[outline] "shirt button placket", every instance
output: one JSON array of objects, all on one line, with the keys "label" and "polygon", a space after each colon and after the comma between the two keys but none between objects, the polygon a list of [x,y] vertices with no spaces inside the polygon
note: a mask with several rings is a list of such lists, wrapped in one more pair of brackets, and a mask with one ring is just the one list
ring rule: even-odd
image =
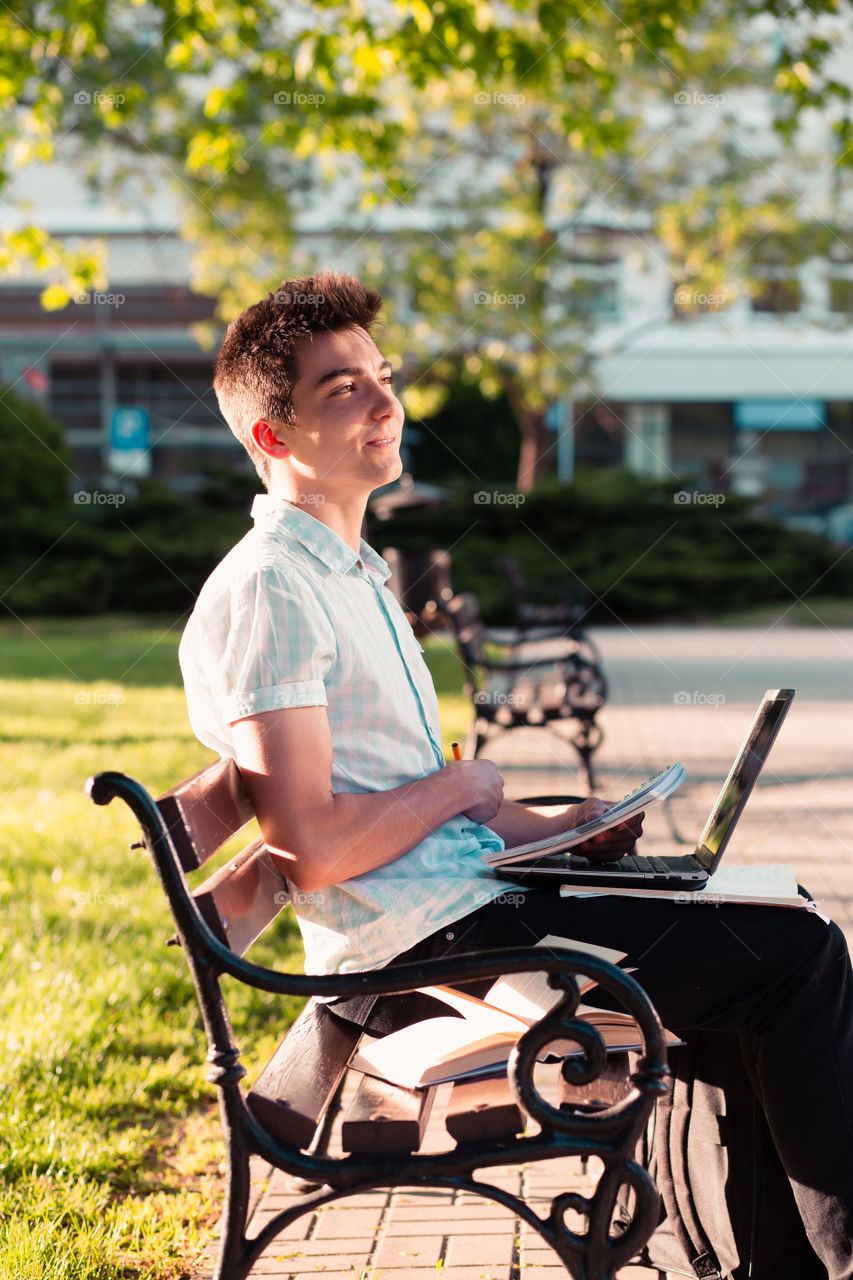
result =
[{"label": "shirt button placket", "polygon": [[414,694],[420,713],[423,724],[426,730],[436,758],[441,768],[445,763],[444,756],[431,730],[420,693],[410,671],[395,624],[389,613],[382,597],[382,584],[375,584],[377,598],[388,625],[394,637],[395,643],[403,663],[410,686]]}]

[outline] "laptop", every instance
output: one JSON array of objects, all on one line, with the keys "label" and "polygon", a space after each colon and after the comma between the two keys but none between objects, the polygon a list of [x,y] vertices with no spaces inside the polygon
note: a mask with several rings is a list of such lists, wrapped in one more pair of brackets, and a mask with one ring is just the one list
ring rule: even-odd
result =
[{"label": "laptop", "polygon": [[574,852],[544,855],[534,863],[512,864],[496,870],[500,877],[526,884],[562,882],[593,887],[628,887],[640,889],[700,890],[718,866],[794,697],[793,689],[767,690],[693,853],[666,857],[630,855],[607,863],[600,863]]}]

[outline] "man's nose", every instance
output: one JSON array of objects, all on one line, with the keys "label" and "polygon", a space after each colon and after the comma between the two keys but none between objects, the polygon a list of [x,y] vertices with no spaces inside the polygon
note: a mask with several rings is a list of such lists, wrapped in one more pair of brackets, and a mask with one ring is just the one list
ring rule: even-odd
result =
[{"label": "man's nose", "polygon": [[376,416],[388,416],[394,413],[397,409],[399,402],[392,388],[383,386],[376,387],[376,393],[373,411]]}]

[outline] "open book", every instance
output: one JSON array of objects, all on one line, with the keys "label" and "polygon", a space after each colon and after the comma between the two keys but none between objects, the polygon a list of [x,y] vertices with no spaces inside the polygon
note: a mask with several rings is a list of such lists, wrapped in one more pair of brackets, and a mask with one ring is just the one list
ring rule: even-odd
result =
[{"label": "open book", "polygon": [[[509,975],[498,980],[481,1000],[450,987],[428,987],[420,989],[439,999],[461,1015],[427,1019],[361,1046],[349,1065],[357,1070],[411,1088],[499,1072],[523,1034],[562,999],[562,992],[549,986],[546,973],[533,972]],[[595,1009],[580,1003],[577,1015],[597,1028],[609,1048],[625,1050],[643,1047],[637,1023],[626,1013]],[[617,963],[625,957],[623,952],[549,935],[537,946],[568,948]],[[577,1042],[567,1040],[547,1045],[546,1055],[580,1052]],[[579,977],[579,989],[585,993],[596,983]],[[681,1043],[672,1033],[667,1033],[669,1045]]]},{"label": "open book", "polygon": [[482,859],[489,867],[500,867],[523,861],[533,861],[544,855],[564,852],[600,833],[611,828],[643,811],[651,804],[665,799],[674,792],[687,775],[681,763],[675,763],[656,775],[645,784],[612,806],[600,817],[554,836],[495,852],[488,852],[482,855]]}]

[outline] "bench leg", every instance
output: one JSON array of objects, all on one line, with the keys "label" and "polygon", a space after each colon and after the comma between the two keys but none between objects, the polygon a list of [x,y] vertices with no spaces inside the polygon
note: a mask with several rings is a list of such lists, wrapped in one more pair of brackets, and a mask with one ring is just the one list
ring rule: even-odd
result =
[{"label": "bench leg", "polygon": [[248,1223],[250,1196],[250,1181],[249,1150],[241,1134],[229,1121],[226,1098],[221,1097],[226,1148],[227,1162],[225,1201],[221,1222],[221,1232],[216,1266],[213,1280],[242,1280],[248,1270],[245,1259],[246,1230]]},{"label": "bench leg", "polygon": [[[582,770],[585,776],[587,788],[590,795],[595,793],[596,780],[593,764],[593,754],[600,744],[603,736],[602,729],[591,720],[580,720],[578,729],[569,740],[580,758]],[[564,743],[567,739],[561,735],[557,735]],[[553,728],[549,721],[548,727]]]}]

